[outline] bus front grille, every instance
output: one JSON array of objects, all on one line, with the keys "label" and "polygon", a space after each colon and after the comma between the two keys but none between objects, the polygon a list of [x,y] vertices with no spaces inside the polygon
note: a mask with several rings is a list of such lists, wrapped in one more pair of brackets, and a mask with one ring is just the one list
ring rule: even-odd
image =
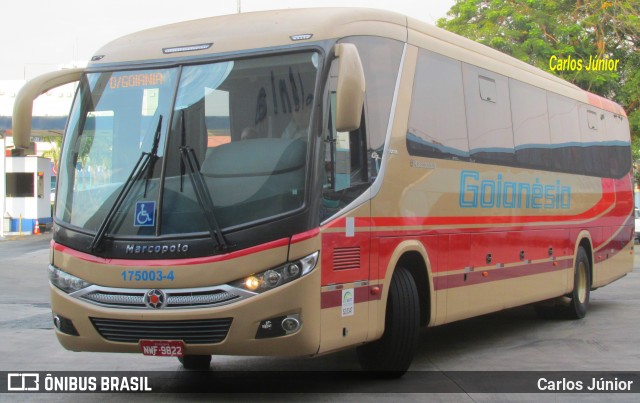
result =
[{"label": "bus front grille", "polygon": [[109,341],[131,343],[137,343],[141,340],[181,340],[188,344],[212,344],[222,342],[226,337],[233,319],[231,318],[192,320],[156,321],[140,320],[123,320],[99,318],[90,318],[94,326],[101,336]]},{"label": "bus front grille", "polygon": [[[165,291],[167,301],[165,308],[182,308],[205,307],[214,306],[227,303],[239,297],[240,296],[221,290],[212,290],[198,293],[192,292],[177,292],[170,290]],[[136,293],[132,292],[118,293],[120,292],[93,291],[84,295],[81,298],[99,305],[115,307],[134,308],[146,308],[144,300],[145,290]]]},{"label": "bus front grille", "polygon": [[[139,309],[184,309],[217,307],[240,301],[255,294],[224,284],[215,286],[207,287],[172,289],[141,289],[119,288],[92,285],[82,290],[69,294],[73,297],[92,304],[110,308]],[[149,293],[158,295],[158,303],[150,303]]]}]

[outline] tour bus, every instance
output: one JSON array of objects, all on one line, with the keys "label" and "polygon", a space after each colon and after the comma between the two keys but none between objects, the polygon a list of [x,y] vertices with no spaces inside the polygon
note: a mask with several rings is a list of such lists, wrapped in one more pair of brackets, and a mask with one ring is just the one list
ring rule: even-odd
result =
[{"label": "tour bus", "polygon": [[186,369],[209,368],[212,355],[313,356],[356,346],[362,369],[401,374],[409,368],[421,327],[439,325],[530,303],[544,316],[582,318],[587,310],[590,293],[632,271],[634,224],[629,124],[622,107],[511,57],[418,20],[387,11],[365,9],[323,8],[246,13],[189,21],[138,32],[113,41],[97,51],[86,68],[52,72],[28,82],[19,95],[14,110],[14,142],[23,148],[29,145],[32,100],[49,88],[79,80],[62,144],[49,271],[52,315],[60,344],[72,351],[124,352],[178,357]]}]

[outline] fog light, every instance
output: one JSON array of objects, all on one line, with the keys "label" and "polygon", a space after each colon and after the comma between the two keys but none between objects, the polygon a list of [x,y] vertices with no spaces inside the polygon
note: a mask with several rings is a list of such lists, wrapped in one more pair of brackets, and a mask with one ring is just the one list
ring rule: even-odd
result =
[{"label": "fog light", "polygon": [[258,329],[256,335],[256,339],[273,338],[288,335],[297,332],[301,327],[299,316],[299,314],[292,314],[292,315],[276,317],[263,320],[259,323]]},{"label": "fog light", "polygon": [[59,332],[70,335],[75,336],[79,336],[79,334],[73,323],[70,319],[66,318],[55,313],[53,313],[53,321],[54,325]]},{"label": "fog light", "polygon": [[293,317],[288,317],[283,320],[281,324],[282,328],[287,334],[292,333],[298,330],[300,326],[300,323],[297,318]]},{"label": "fog light", "polygon": [[56,315],[54,313],[53,318],[53,322],[56,329],[60,330],[61,328],[61,323],[60,318]]}]

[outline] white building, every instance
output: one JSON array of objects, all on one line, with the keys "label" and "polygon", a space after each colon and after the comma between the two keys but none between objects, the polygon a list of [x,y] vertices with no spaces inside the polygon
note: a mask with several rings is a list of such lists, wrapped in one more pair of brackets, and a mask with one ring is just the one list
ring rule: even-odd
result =
[{"label": "white building", "polygon": [[[0,230],[0,239],[6,232],[16,232],[19,227],[24,232],[31,232],[37,220],[41,224],[49,224],[51,220],[50,198],[51,186],[50,179],[52,175],[50,161],[34,157],[10,157],[13,146],[11,118],[16,97],[26,80],[0,80],[0,142],[2,155],[0,159]],[[69,84],[51,90],[43,94],[34,101],[33,108],[32,140],[35,144],[35,154],[39,156],[55,147],[51,137],[62,136],[77,84]],[[59,68],[81,67],[87,64],[76,62]]]}]

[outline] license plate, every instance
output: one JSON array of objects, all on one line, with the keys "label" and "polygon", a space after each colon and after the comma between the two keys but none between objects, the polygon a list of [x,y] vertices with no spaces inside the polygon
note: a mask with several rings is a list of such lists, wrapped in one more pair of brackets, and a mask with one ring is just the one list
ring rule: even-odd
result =
[{"label": "license plate", "polygon": [[139,344],[142,352],[144,355],[153,356],[178,357],[184,356],[185,343],[180,340],[140,340]]}]

